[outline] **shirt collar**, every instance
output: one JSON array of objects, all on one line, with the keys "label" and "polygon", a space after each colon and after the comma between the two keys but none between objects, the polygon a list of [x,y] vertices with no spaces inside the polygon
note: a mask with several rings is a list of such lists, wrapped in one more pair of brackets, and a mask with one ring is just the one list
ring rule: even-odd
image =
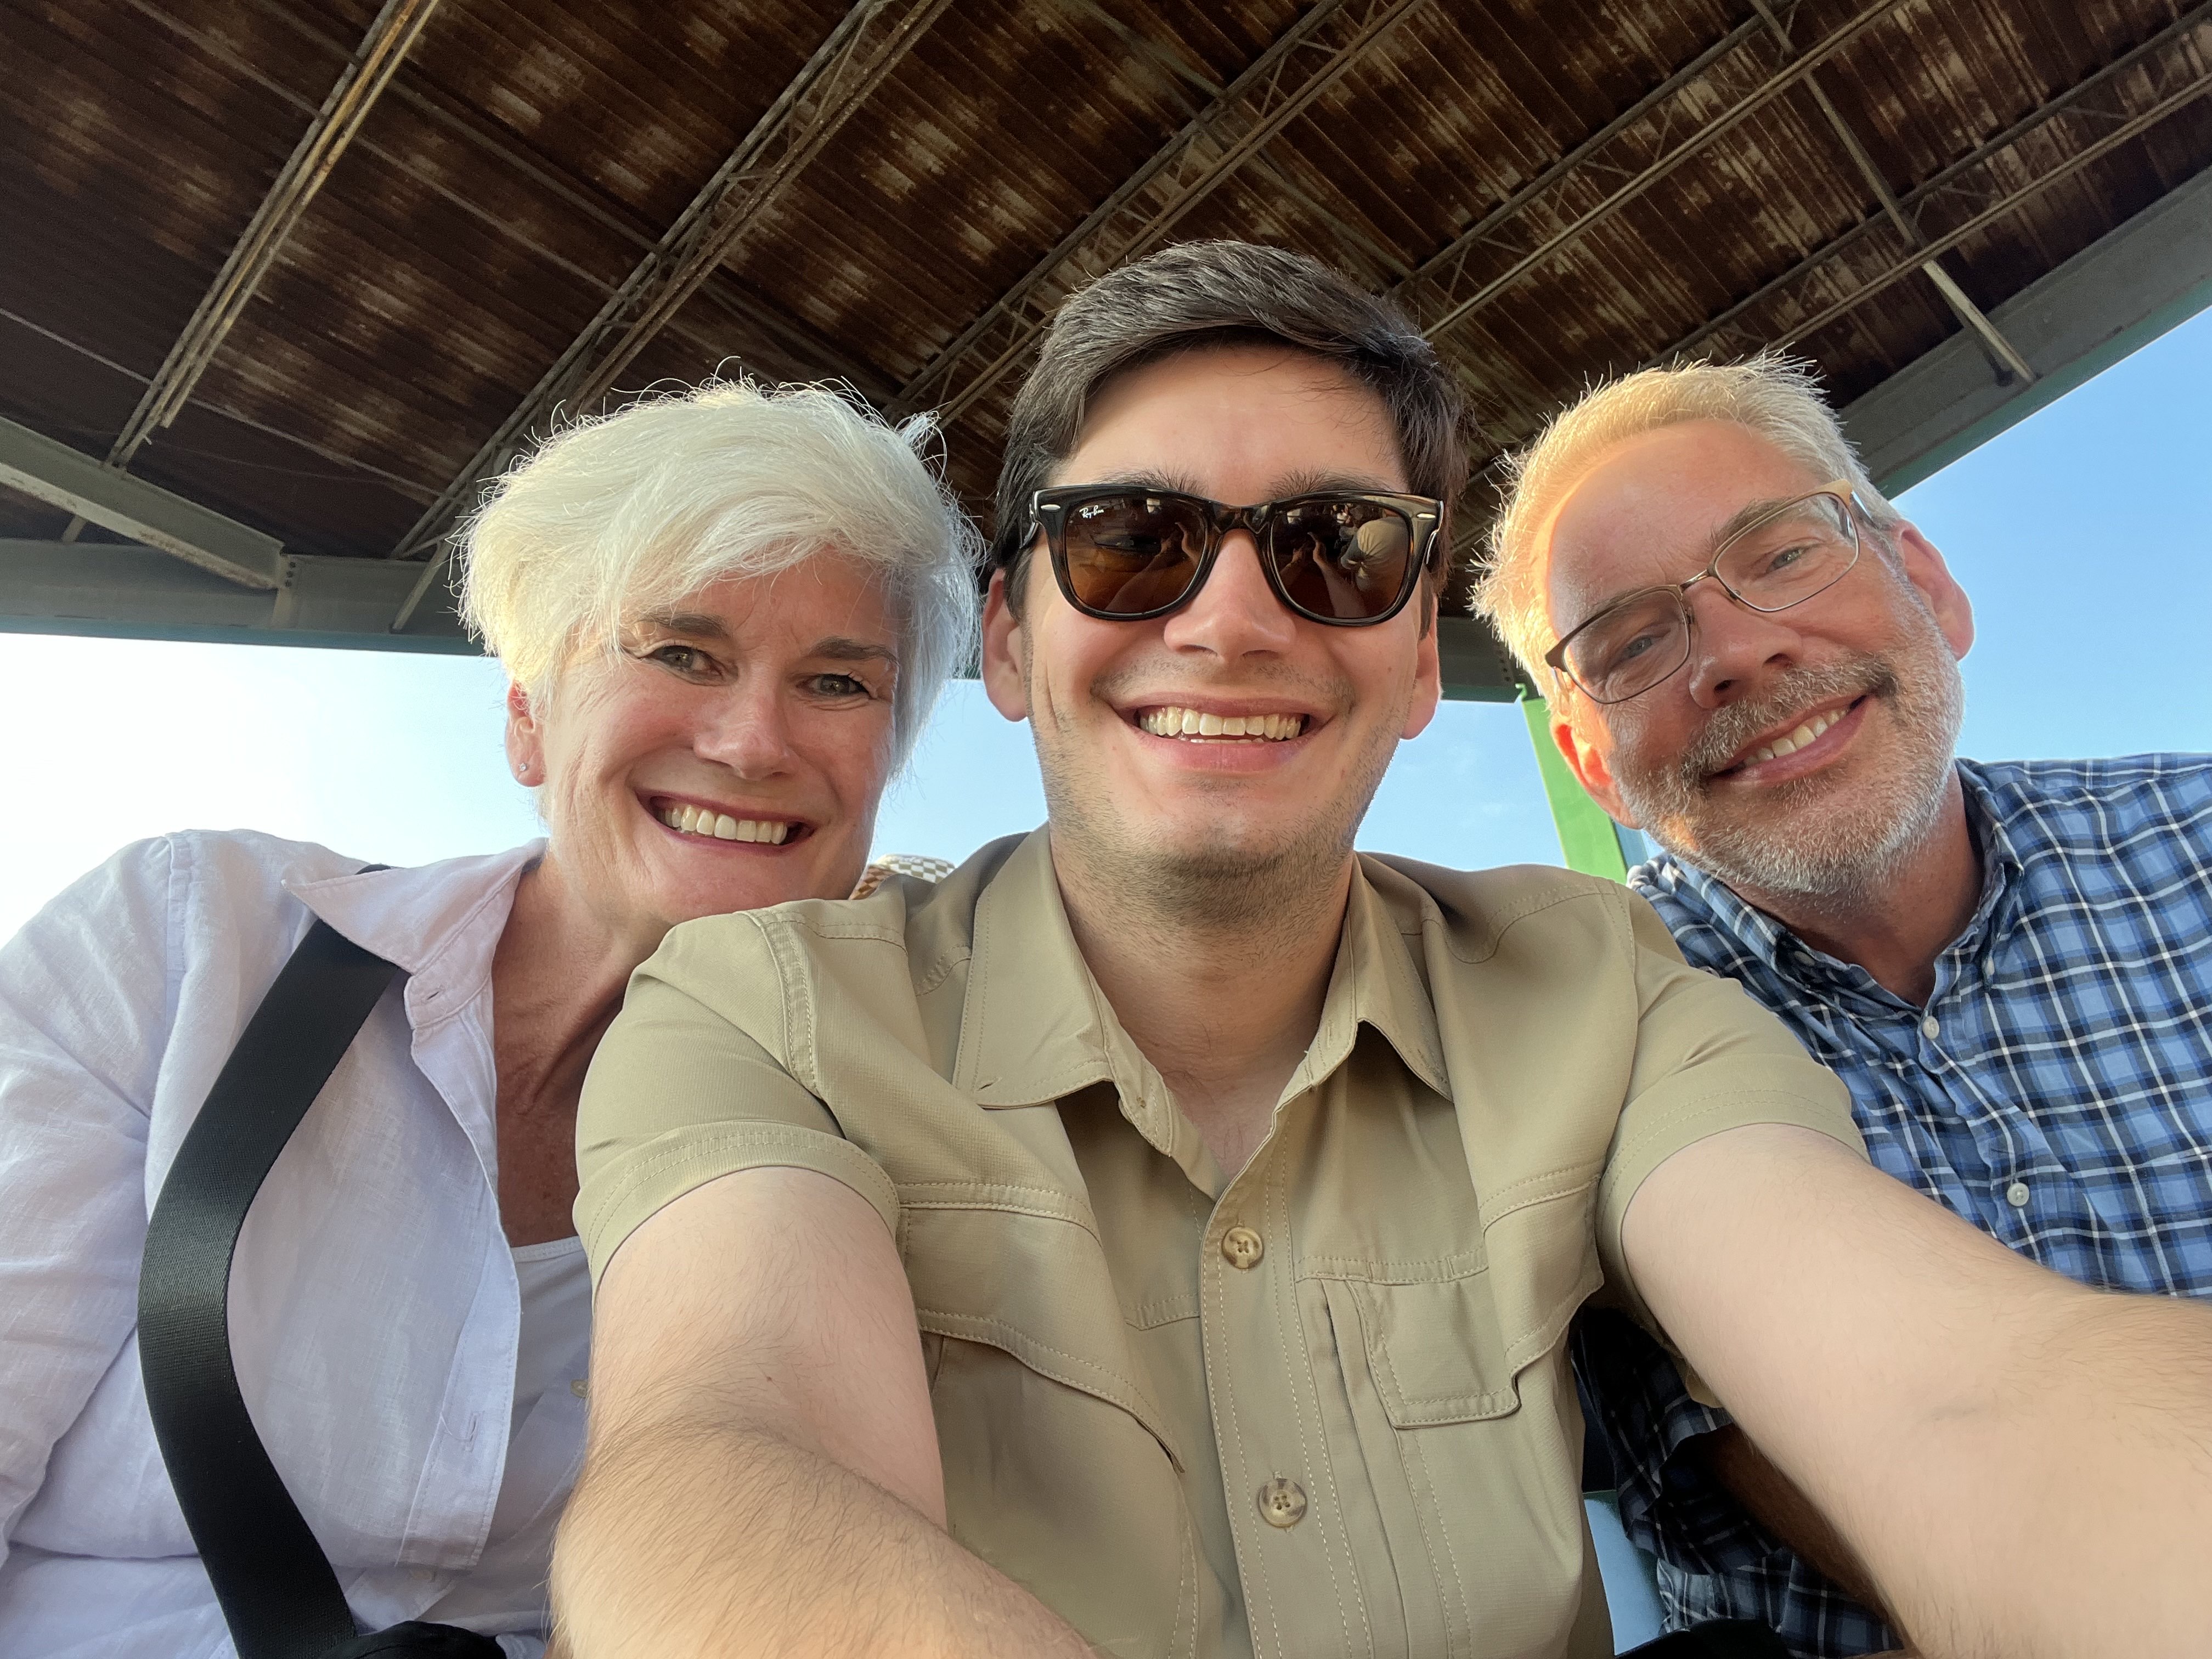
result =
[{"label": "shirt collar", "polygon": [[[1048,830],[1029,836],[988,884],[977,902],[970,970],[955,1082],[988,1110],[1041,1104],[1103,1080],[1113,1082],[1132,1121],[1157,1146],[1170,1145],[1176,1107],[1159,1074],[1129,1038],[1092,976],[1073,937],[1052,864]],[[1364,860],[1355,866],[1345,920],[1316,1035],[1290,1086],[1291,1092],[1324,1080],[1348,1057],[1362,1023],[1381,1031],[1406,1065],[1432,1089],[1445,1092],[1442,1045],[1430,998],[1405,933],[1420,931],[1420,916],[1398,917],[1375,889]]]},{"label": "shirt collar", "polygon": [[489,981],[494,955],[520,874],[541,857],[546,843],[541,840],[493,854],[447,860],[420,866],[371,871],[319,880],[287,882],[287,889],[313,913],[355,944],[398,967],[420,983],[439,987],[451,1006]]},{"label": "shirt collar", "polygon": [[[1707,920],[1778,975],[1796,984],[1817,977],[1838,979],[1854,988],[1879,988],[1863,969],[1806,945],[1788,927],[1746,902],[1718,878],[1663,851],[1634,872],[1631,884],[1666,892],[1692,910],[1703,910]],[[1964,930],[1940,956],[1972,956],[1978,952],[1996,931],[1991,923],[2024,866],[2016,842],[1978,765],[1961,759],[1954,763],[1971,831],[1975,836],[1983,867],[1983,887],[1976,908]]]}]

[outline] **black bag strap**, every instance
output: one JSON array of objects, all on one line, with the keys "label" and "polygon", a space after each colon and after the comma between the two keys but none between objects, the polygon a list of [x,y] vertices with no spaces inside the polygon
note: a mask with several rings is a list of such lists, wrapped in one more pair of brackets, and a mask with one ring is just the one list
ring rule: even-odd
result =
[{"label": "black bag strap", "polygon": [[240,1659],[324,1659],[336,1652],[440,1654],[456,1659],[495,1659],[501,1650],[489,1638],[444,1626],[415,1623],[361,1637],[334,1571],[266,1453],[240,1392],[229,1342],[227,1291],[240,1231],[264,1178],[373,1010],[402,971],[315,921],[257,1008],[179,1150],[150,1218],[143,1259],[138,1325],[142,1368],[150,1414],[166,1467]]}]

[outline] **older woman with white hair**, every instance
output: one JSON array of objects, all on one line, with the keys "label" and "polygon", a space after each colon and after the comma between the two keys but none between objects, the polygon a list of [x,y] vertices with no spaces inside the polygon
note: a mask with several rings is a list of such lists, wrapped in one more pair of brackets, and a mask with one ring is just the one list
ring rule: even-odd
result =
[{"label": "older woman with white hair", "polygon": [[832,390],[723,385],[639,404],[560,434],[507,476],[470,532],[464,610],[510,675],[506,751],[515,776],[536,791],[548,839],[499,854],[382,871],[326,849],[252,833],[180,833],[129,848],[58,898],[0,953],[0,1650],[14,1657],[217,1659],[234,1641],[157,1443],[140,1360],[137,1315],[149,1209],[263,994],[316,922],[400,969],[272,1166],[239,1237],[228,1283],[229,1352],[254,1428],[362,1627],[420,1621],[454,1627],[458,1652],[539,1652],[551,1531],[582,1454],[590,1296],[574,1223],[574,1117],[586,1071],[634,969],[683,920],[852,890],[866,862],[878,797],[970,643],[975,596],[971,529],[920,456],[926,422],[896,430]]}]

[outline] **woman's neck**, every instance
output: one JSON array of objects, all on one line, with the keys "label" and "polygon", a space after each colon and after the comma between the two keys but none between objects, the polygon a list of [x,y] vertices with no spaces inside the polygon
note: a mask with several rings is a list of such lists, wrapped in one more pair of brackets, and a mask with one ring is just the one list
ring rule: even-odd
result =
[{"label": "woman's neck", "polygon": [[565,1237],[574,1231],[570,1216],[576,1189],[574,1146],[575,1113],[590,1060],[619,1008],[629,974],[658,945],[662,930],[612,926],[608,917],[583,902],[551,851],[520,878],[512,908],[495,953],[492,972],[500,1209],[510,1241],[520,1245]]}]

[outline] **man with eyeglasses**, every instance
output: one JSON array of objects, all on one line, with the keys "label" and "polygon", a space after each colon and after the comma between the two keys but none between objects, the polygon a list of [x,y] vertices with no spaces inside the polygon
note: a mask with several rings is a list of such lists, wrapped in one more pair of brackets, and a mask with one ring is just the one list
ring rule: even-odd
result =
[{"label": "man with eyeglasses", "polygon": [[[988,695],[1033,730],[1050,814],[1044,830],[987,848],[935,888],[895,882],[859,903],[798,905],[682,928],[636,976],[586,1090],[579,1222],[598,1278],[589,1454],[556,1550],[553,1590],[570,1653],[1594,1656],[1613,1650],[1580,1498],[1582,1425],[1564,1347],[1570,1316],[1593,1297],[1664,1331],[1796,1467],[1897,1546],[1875,1568],[1899,1601],[2012,1652],[2106,1628],[2054,1587],[2062,1559],[2140,1655],[2189,1651],[2166,1519],[2212,1525],[2185,1434],[2212,1442],[2212,1401],[2182,1423],[2101,1360],[2013,1392],[2008,1344],[2077,1334],[2212,1373],[2212,1327],[2120,1329],[1864,1163],[1840,1087],[1734,987],[1686,967],[1649,908],[1620,887],[1548,869],[1463,874],[1352,852],[1355,830],[1395,747],[1434,714],[1444,507],[1465,479],[1456,387],[1403,315],[1298,254],[1218,242],[1170,249],[1105,277],[1064,305],[1012,414],[981,659]],[[2026,1455],[2096,1403],[2080,1490],[2136,1508],[2087,1551]],[[2010,1498],[2007,1526],[1970,1535],[1972,1484]],[[1947,1334],[1994,1307],[2004,1337],[1959,1353]]]},{"label": "man with eyeglasses", "polygon": [[[2200,755],[1987,764],[1955,758],[1972,610],[1937,551],[1873,489],[1805,366],[1769,358],[1644,372],[1593,390],[1516,461],[1514,489],[1495,528],[1482,605],[1550,693],[1553,734],[1577,775],[1615,818],[1644,830],[1664,850],[1630,874],[1692,963],[1738,981],[1845,1081],[1874,1162],[2027,1259],[2101,1290],[2212,1298],[2212,759]],[[1579,1323],[1574,1349],[1612,1439],[1629,1533],[1660,1554],[1662,1601],[1674,1624],[1731,1616],[1767,1622],[1799,1656],[1856,1656],[1897,1646],[1867,1561],[1771,1462],[1723,1413],[1697,1403],[1660,1347],[1626,1322],[1598,1315]]]}]

